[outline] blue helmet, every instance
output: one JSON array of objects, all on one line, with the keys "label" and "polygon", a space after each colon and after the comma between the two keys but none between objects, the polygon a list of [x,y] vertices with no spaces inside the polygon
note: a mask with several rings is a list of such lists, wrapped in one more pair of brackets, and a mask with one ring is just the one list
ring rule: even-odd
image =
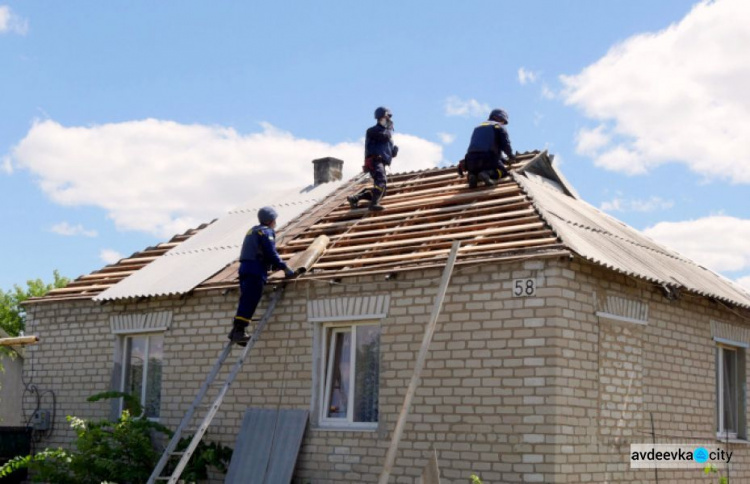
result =
[{"label": "blue helmet", "polygon": [[509,122],[509,118],[507,112],[502,109],[497,108],[499,109],[493,109],[489,117],[490,120],[499,121],[501,121],[507,124]]},{"label": "blue helmet", "polygon": [[375,109],[374,115],[375,119],[380,119],[387,116],[388,118],[392,117],[392,113],[391,112],[388,108],[382,106]]},{"label": "blue helmet", "polygon": [[276,211],[271,206],[267,206],[262,208],[258,212],[258,219],[261,224],[269,224],[277,219],[278,215]]}]

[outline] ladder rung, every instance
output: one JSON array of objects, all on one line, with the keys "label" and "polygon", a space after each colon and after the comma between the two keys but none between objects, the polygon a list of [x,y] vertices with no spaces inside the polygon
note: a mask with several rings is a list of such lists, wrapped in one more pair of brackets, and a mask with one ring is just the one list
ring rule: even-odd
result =
[{"label": "ladder rung", "polygon": [[179,452],[171,452],[170,455],[175,456],[181,456],[185,454],[185,452],[181,451]]}]

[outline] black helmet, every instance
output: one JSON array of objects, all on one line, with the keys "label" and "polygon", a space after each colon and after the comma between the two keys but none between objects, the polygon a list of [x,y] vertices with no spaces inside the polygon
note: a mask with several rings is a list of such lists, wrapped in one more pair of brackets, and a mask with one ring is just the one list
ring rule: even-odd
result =
[{"label": "black helmet", "polygon": [[388,108],[382,106],[375,109],[374,115],[375,119],[380,119],[384,117],[392,117],[392,113],[391,112]]},{"label": "black helmet", "polygon": [[501,121],[505,123],[506,124],[508,124],[509,120],[509,118],[507,112],[502,109],[498,108],[499,109],[493,109],[490,114],[489,118],[490,120]]},{"label": "black helmet", "polygon": [[278,216],[276,211],[271,206],[267,206],[262,208],[258,212],[258,219],[261,224],[269,224],[275,220]]}]

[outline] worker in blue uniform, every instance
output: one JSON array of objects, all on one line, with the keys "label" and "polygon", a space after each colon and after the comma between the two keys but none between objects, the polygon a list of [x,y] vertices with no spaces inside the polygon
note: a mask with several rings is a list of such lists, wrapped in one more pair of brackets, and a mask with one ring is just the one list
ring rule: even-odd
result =
[{"label": "worker in blue uniform", "polygon": [[494,109],[490,114],[488,121],[484,122],[475,128],[472,134],[470,144],[463,162],[459,164],[459,175],[463,176],[464,171],[468,173],[468,180],[470,188],[476,188],[478,180],[483,181],[487,186],[494,185],[499,179],[508,175],[507,167],[503,159],[503,153],[507,158],[507,163],[514,163],[515,159],[506,127],[509,119],[507,112],[501,109]]},{"label": "worker in blue uniform", "polygon": [[373,180],[373,185],[372,189],[366,189],[355,195],[350,195],[347,199],[352,209],[356,209],[360,200],[370,200],[369,211],[382,211],[383,207],[379,203],[385,195],[387,182],[386,177],[385,167],[390,166],[392,159],[398,155],[398,146],[394,145],[392,138],[394,130],[391,111],[385,107],[378,107],[374,114],[377,123],[367,130],[365,142],[365,163],[362,170],[369,173]]},{"label": "worker in blue uniform", "polygon": [[275,247],[275,231],[277,212],[271,207],[263,207],[258,212],[258,219],[260,224],[250,229],[245,236],[241,251],[239,272],[240,286],[240,298],[229,339],[233,342],[245,346],[250,338],[246,330],[261,298],[264,286],[268,278],[268,272],[272,270],[284,270],[286,277],[294,277],[295,273],[280,257]]}]

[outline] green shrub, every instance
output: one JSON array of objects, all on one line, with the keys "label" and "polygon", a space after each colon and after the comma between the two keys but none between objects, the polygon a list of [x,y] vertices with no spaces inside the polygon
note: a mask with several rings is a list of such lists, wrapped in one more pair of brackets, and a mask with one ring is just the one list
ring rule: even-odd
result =
[{"label": "green shrub", "polygon": [[[30,468],[35,482],[50,482],[58,484],[98,484],[105,482],[116,484],[141,484],[148,480],[161,455],[152,445],[153,435],[172,438],[173,432],[164,426],[142,416],[131,417],[142,414],[140,403],[132,396],[118,392],[107,392],[92,396],[88,401],[97,401],[106,398],[124,398],[126,408],[115,423],[108,420],[90,421],[68,416],[67,420],[76,433],[75,450],[47,449],[33,455],[16,457],[0,468],[0,478],[22,468]],[[209,465],[225,473],[232,454],[231,448],[215,443],[200,443],[181,478],[188,482],[199,482],[207,479]],[[178,450],[186,448],[191,438],[186,436],[179,443]]]}]

